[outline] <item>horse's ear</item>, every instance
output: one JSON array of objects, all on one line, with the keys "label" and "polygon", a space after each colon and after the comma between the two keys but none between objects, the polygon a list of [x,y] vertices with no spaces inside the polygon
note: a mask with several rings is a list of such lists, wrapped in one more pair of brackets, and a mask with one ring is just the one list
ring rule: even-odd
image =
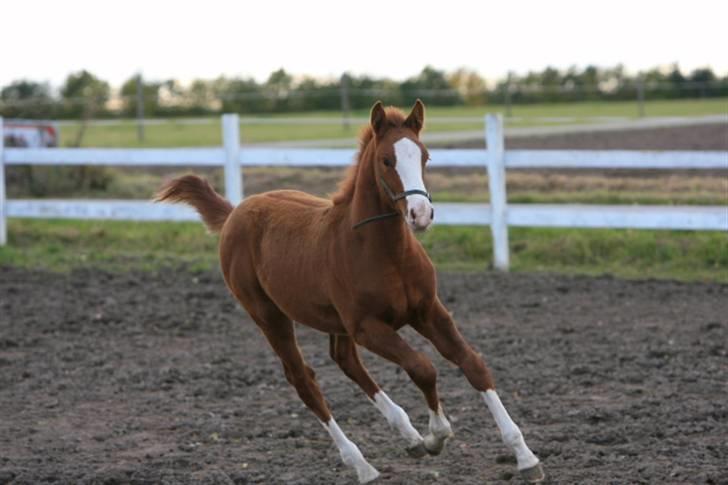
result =
[{"label": "horse's ear", "polygon": [[425,109],[424,105],[420,99],[417,99],[413,107],[411,112],[405,121],[404,125],[414,131],[418,136],[424,124]]},{"label": "horse's ear", "polygon": [[383,105],[381,101],[377,101],[373,106],[371,110],[370,119],[371,126],[373,130],[376,135],[381,135],[386,127],[386,114]]}]

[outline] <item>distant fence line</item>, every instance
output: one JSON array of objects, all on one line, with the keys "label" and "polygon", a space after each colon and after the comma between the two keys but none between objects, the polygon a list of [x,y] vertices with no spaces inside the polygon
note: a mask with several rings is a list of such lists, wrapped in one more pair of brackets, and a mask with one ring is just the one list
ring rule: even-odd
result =
[{"label": "distant fence line", "polygon": [[[463,97],[483,97],[497,100],[502,103],[506,103],[505,92],[515,95],[519,93],[531,95],[542,94],[583,95],[601,95],[607,100],[626,92],[632,94],[639,90],[643,90],[645,95],[670,93],[676,95],[668,98],[684,98],[688,95],[697,96],[719,97],[728,95],[728,81],[718,79],[710,81],[684,81],[678,82],[629,80],[616,83],[580,84],[540,84],[521,81],[509,83],[502,83],[495,87],[463,91],[454,88],[404,89],[397,87],[346,88],[347,96],[366,98],[368,104],[372,98],[381,97],[386,98],[395,96],[409,98],[413,97],[447,99],[459,99]],[[309,97],[314,98],[329,97],[339,99],[343,87],[336,85],[309,89],[293,87],[286,90],[267,90],[263,88],[253,91],[224,92],[209,94],[209,100],[229,101],[248,100],[284,100]],[[54,96],[0,100],[0,108],[59,104],[83,105],[91,101],[104,103],[104,98],[94,98],[79,96],[59,98]],[[117,102],[135,102],[139,97],[135,94],[118,95],[110,96]],[[180,94],[177,101],[182,105],[192,103]],[[174,106],[175,102],[158,100],[161,105]],[[151,96],[143,93],[142,100],[152,101]],[[538,102],[533,100],[522,100],[527,103]]]},{"label": "distant fence line", "polygon": [[[220,118],[209,116],[199,117],[163,117],[147,118],[140,120],[129,118],[96,119],[85,122],[90,126],[114,126],[124,124],[134,124],[141,123],[147,126],[170,124],[189,125],[207,125],[218,123]],[[341,117],[321,116],[276,116],[239,116],[239,124],[244,125],[341,125],[342,121]],[[531,125],[575,122],[600,122],[623,121],[633,119],[629,116],[544,116],[526,117],[513,116],[508,118],[508,122],[520,122],[528,119]],[[467,116],[431,116],[427,120],[427,125],[468,124],[483,124],[483,115]],[[369,121],[367,116],[353,116],[347,119],[352,124],[362,125]],[[74,126],[81,123],[77,120],[59,120],[54,123],[60,126]],[[33,123],[37,120],[13,118],[13,122]],[[656,119],[677,118],[675,117],[652,117]]]},{"label": "distant fence line", "polygon": [[[487,149],[430,149],[432,167],[481,167],[488,172],[490,204],[458,203],[436,203],[439,225],[489,225],[493,236],[494,266],[502,271],[509,268],[508,226],[701,230],[728,231],[728,206],[626,206],[571,204],[508,204],[506,189],[506,168],[633,169],[728,169],[728,152],[706,151],[633,151],[555,150],[505,150],[503,121],[499,115],[485,115]],[[188,207],[133,200],[74,200],[40,199],[5,200],[4,166],[25,164],[48,165],[187,166],[212,166],[225,168],[225,196],[237,205],[244,197],[243,168],[252,166],[339,167],[350,165],[355,155],[354,149],[323,149],[242,147],[240,143],[240,120],[237,114],[222,115],[223,146],[214,148],[124,149],[58,148],[35,149],[5,148],[0,141],[0,244],[7,244],[6,218],[11,217],[136,220],[198,220],[197,214]],[[2,136],[2,121],[0,117],[0,140]]]}]

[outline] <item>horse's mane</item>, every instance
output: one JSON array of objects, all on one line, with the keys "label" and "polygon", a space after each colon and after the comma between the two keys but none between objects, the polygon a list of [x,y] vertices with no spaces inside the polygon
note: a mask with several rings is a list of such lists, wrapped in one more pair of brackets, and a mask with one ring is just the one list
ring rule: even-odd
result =
[{"label": "horse's mane", "polygon": [[[337,192],[333,194],[332,200],[335,205],[347,202],[351,200],[353,196],[359,165],[361,163],[363,154],[375,135],[370,123],[367,123],[361,130],[359,136],[359,149],[356,156],[355,163],[350,166],[341,182],[339,184]],[[386,122],[390,128],[394,128],[401,127],[404,123],[406,118],[403,112],[394,107],[385,107]]]}]

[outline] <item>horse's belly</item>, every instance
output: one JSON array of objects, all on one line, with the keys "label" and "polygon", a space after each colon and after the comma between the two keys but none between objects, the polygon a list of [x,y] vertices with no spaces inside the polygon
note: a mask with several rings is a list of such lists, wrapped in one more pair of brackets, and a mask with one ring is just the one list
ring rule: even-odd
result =
[{"label": "horse's belly", "polygon": [[335,309],[330,304],[320,304],[313,301],[306,301],[306,295],[300,295],[285,294],[276,296],[274,300],[281,310],[290,318],[295,321],[325,333],[334,334],[340,334],[347,333]]},{"label": "horse's belly", "polygon": [[321,306],[314,311],[298,310],[297,315],[293,315],[293,320],[322,332],[333,334],[347,334],[346,330],[341,321],[338,315],[332,307],[325,308]]}]

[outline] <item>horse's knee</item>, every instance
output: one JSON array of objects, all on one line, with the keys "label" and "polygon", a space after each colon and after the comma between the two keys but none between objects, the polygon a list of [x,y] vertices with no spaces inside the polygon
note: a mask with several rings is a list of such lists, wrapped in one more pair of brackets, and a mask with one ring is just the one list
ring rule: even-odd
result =
[{"label": "horse's knee", "polygon": [[305,367],[305,373],[309,380],[314,381],[316,377],[316,374],[313,368],[307,365]]},{"label": "horse's knee", "polygon": [[465,356],[464,354],[464,350],[461,346],[450,345],[448,346],[444,346],[437,350],[440,350],[440,354],[447,360],[460,367],[460,365]]},{"label": "horse's knee", "polygon": [[289,384],[293,385],[294,383],[294,375],[291,370],[289,366],[284,363],[283,366],[284,374],[286,379]]},{"label": "horse's knee", "polygon": [[471,359],[474,352],[472,348],[453,326],[452,331],[439,333],[432,337],[430,339],[437,349],[440,354],[447,360],[460,367],[464,361]]},{"label": "horse's knee", "polygon": [[457,336],[452,338],[433,340],[438,350],[443,357],[454,364],[461,369],[468,380],[475,389],[479,391],[484,391],[494,388],[494,381],[492,375],[485,362],[482,356],[471,347],[469,343],[462,338]]},{"label": "horse's knee", "polygon": [[342,349],[339,345],[331,345],[329,354],[332,360],[340,366],[344,366],[347,361],[347,355],[346,351]]},{"label": "horse's knee", "polygon": [[287,380],[290,384],[297,387],[308,384],[310,382],[315,380],[316,375],[314,370],[309,365],[299,366],[291,366],[284,364],[284,373]]},{"label": "horse's knee", "polygon": [[351,361],[351,356],[347,350],[340,347],[336,345],[332,345],[330,349],[330,355],[332,359],[344,373],[346,375],[351,378],[352,377],[351,370],[352,366]]},{"label": "horse's knee", "polygon": [[494,380],[491,373],[484,360],[480,355],[470,348],[458,358],[456,363],[461,369],[468,380],[475,389],[482,392],[490,389],[494,389]]},{"label": "horse's knee", "polygon": [[437,371],[428,357],[421,353],[418,352],[413,354],[413,356],[405,361],[402,366],[407,373],[416,384],[422,388],[431,388],[436,385],[437,375]]}]

